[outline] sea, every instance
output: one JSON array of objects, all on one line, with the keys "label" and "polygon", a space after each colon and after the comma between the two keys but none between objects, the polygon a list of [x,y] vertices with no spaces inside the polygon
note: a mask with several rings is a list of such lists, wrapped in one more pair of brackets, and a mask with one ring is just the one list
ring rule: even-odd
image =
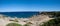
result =
[{"label": "sea", "polygon": [[0,14],[12,17],[15,18],[13,17],[22,18],[28,18],[34,15],[38,15],[40,13],[38,12],[0,12]]}]

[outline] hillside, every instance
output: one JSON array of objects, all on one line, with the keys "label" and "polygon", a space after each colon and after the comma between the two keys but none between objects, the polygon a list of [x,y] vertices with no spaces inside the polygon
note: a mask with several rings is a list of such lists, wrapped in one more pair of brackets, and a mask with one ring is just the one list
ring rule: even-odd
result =
[{"label": "hillside", "polygon": [[15,17],[15,18],[8,17],[5,15],[0,15],[0,26],[6,26],[6,24],[11,23],[17,23],[23,25],[29,23],[30,26],[39,26],[39,24],[43,24],[43,22],[47,22],[49,20],[54,18],[51,18],[47,15],[41,14],[43,15],[39,15],[33,16],[29,18],[19,18]]},{"label": "hillside", "polygon": [[53,19],[52,19],[46,22],[42,25],[39,26],[60,26],[60,17],[57,18]]}]

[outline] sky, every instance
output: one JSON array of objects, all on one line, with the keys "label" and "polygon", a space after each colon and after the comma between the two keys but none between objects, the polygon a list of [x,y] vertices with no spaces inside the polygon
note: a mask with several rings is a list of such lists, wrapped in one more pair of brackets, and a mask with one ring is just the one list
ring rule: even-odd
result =
[{"label": "sky", "polygon": [[60,0],[0,0],[0,12],[8,12],[21,11],[60,11]]}]

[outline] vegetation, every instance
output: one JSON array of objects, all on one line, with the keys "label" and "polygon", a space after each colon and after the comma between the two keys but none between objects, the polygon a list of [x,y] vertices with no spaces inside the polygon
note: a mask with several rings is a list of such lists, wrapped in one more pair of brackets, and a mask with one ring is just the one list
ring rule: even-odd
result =
[{"label": "vegetation", "polygon": [[40,14],[49,15],[53,15],[52,18],[56,18],[51,20],[50,20],[42,25],[39,26],[60,26],[60,12],[43,12]]},{"label": "vegetation", "polygon": [[59,11],[57,12],[41,12],[41,14],[50,15],[52,15],[58,17],[60,16],[60,12]]},{"label": "vegetation", "polygon": [[20,24],[14,23],[10,23],[5,26],[23,26]]},{"label": "vegetation", "polygon": [[29,22],[23,26],[31,26],[29,25],[33,23]]},{"label": "vegetation", "polygon": [[42,25],[43,26],[60,26],[60,17],[50,20]]},{"label": "vegetation", "polygon": [[31,26],[29,24],[25,24],[24,26]]}]

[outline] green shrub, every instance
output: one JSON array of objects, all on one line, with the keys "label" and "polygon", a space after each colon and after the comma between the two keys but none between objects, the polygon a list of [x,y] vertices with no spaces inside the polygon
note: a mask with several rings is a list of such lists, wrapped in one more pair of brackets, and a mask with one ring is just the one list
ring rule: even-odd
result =
[{"label": "green shrub", "polygon": [[20,24],[14,23],[10,23],[5,26],[23,26]]},{"label": "green shrub", "polygon": [[31,26],[29,24],[25,24],[24,26]]},{"label": "green shrub", "polygon": [[57,18],[50,20],[42,25],[43,26],[60,26],[60,18]]}]

